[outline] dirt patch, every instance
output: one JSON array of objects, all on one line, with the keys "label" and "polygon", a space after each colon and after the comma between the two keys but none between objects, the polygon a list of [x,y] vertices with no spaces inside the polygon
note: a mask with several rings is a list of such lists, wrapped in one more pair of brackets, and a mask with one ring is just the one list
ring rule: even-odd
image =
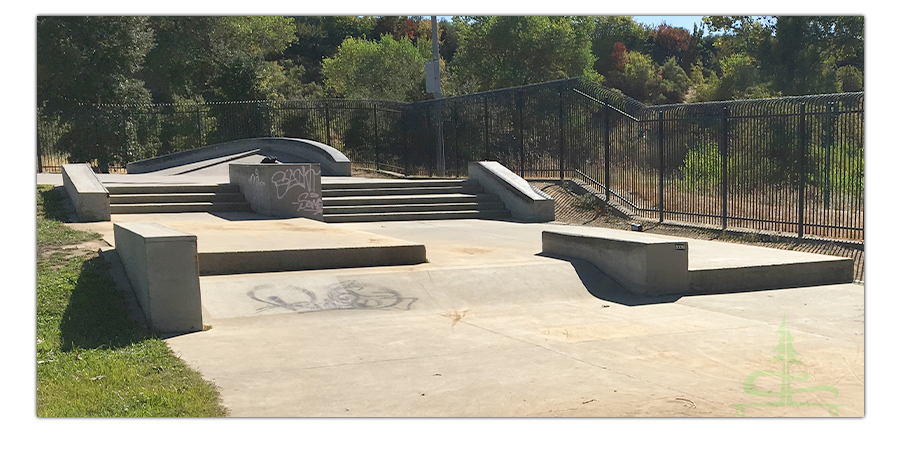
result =
[{"label": "dirt patch", "polygon": [[555,183],[549,182],[537,182],[535,186],[549,195],[555,200],[556,220],[563,223],[596,227],[630,230],[633,222],[641,223],[644,231],[662,235],[667,235],[705,240],[717,240],[780,249],[852,258],[854,262],[854,281],[864,282],[864,244],[852,243],[811,238],[802,239],[772,235],[762,231],[755,233],[724,232],[704,228],[623,218],[614,215],[603,205],[592,207],[584,201],[583,197]]},{"label": "dirt patch", "polygon": [[[39,259],[45,259],[55,254],[60,253],[64,254],[69,259],[76,257],[83,257],[92,258],[98,256],[99,252],[101,248],[106,248],[110,246],[106,241],[99,239],[71,245],[53,246],[46,246],[41,248],[38,253]],[[61,268],[65,262],[52,266],[56,269]]]}]

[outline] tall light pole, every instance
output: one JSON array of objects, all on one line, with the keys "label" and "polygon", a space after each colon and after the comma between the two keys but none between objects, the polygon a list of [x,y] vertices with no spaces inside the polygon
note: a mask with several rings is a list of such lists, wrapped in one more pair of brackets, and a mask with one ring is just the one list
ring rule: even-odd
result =
[{"label": "tall light pole", "polygon": [[440,99],[442,98],[440,86],[439,43],[437,16],[431,16],[432,36],[432,62],[426,62],[426,92],[434,92],[435,104],[435,110],[434,118],[436,126],[436,146],[437,172],[439,177],[445,177],[445,163],[442,130],[442,123],[441,104]]}]

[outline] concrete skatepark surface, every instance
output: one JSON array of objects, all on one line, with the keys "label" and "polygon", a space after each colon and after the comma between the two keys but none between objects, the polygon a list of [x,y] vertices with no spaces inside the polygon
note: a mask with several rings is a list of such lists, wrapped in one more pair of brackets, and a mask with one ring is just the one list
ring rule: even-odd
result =
[{"label": "concrete skatepark surface", "polygon": [[[436,220],[319,225],[347,236],[420,243],[427,247],[427,264],[211,276],[200,277],[206,331],[167,338],[172,351],[220,387],[224,404],[235,417],[621,417],[625,416],[782,417],[864,416],[864,287],[858,283],[698,296],[638,297],[626,291],[587,262],[540,256],[542,230],[576,231],[588,228],[558,224],[533,224],[485,220]],[[760,265],[822,256],[689,239],[691,269],[751,261]],[[200,238],[204,227],[228,220],[209,214],[114,215],[111,222],[73,224],[111,237],[112,223],[136,221],[195,227]],[[776,348],[783,343],[786,327],[798,362],[789,366],[791,394],[784,392]],[[770,372],[754,381],[756,390],[771,393],[768,397],[746,392],[747,378],[759,372]],[[209,233],[210,245],[229,240],[227,234]],[[803,392],[799,390],[818,387],[837,389]],[[641,234],[613,230],[609,234]]]}]

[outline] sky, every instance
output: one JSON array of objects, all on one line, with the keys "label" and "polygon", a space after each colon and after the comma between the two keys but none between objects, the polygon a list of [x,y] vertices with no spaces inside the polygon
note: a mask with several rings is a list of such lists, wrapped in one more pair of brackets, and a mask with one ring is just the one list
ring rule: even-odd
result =
[{"label": "sky", "polygon": [[678,15],[676,16],[633,16],[634,20],[640,23],[647,25],[656,26],[663,22],[671,26],[684,28],[692,32],[693,30],[694,24],[700,25],[703,16],[682,16]]}]

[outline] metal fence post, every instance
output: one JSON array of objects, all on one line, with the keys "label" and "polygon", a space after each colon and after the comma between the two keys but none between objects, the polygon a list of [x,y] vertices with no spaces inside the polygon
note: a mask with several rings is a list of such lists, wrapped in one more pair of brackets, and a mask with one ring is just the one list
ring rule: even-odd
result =
[{"label": "metal fence post", "polygon": [[199,147],[203,146],[202,124],[202,120],[200,110],[200,103],[196,104],[197,108],[196,113],[197,120],[198,136],[198,142],[197,146]]},{"label": "metal fence post", "polygon": [[325,140],[327,145],[331,146],[330,123],[331,122],[330,117],[329,103],[327,100],[324,102],[325,116],[325,130],[326,138]]},{"label": "metal fence post", "polygon": [[807,148],[806,125],[806,103],[800,103],[799,131],[800,145],[800,151],[799,172],[800,172],[798,196],[798,237],[802,239],[804,231],[805,195],[807,178],[806,171]]},{"label": "metal fence post", "polygon": [[561,182],[564,180],[565,162],[565,144],[563,128],[564,130],[564,116],[563,93],[563,89],[561,86],[558,91],[559,101],[559,131],[558,129],[559,137],[559,178]]},{"label": "metal fence post", "polygon": [[374,141],[375,161],[375,165],[376,171],[380,169],[380,161],[378,137],[378,126],[377,107],[377,103],[373,103],[373,117]]},{"label": "metal fence post", "polygon": [[611,146],[610,139],[611,135],[610,126],[610,115],[611,109],[609,103],[609,98],[607,95],[604,100],[605,106],[604,110],[605,112],[604,118],[605,138],[605,166],[604,170],[605,182],[605,199],[608,203],[610,199],[610,154]]},{"label": "metal fence post", "polygon": [[831,185],[830,179],[832,150],[834,139],[834,113],[836,105],[833,101],[827,103],[825,122],[826,120],[826,132],[825,155],[823,185],[824,197],[824,205],[826,209],[830,209]]},{"label": "metal fence post", "polygon": [[729,115],[728,106],[723,107],[722,127],[720,141],[721,163],[721,184],[722,206],[721,221],[722,219],[722,229],[724,232],[727,228],[727,215],[728,211],[727,207],[728,195],[728,142],[729,126],[728,119]]},{"label": "metal fence post", "polygon": [[520,174],[522,178],[525,178],[525,167],[526,169],[525,157],[524,122],[523,118],[524,98],[524,93],[520,89],[516,94],[516,101],[518,114],[519,126],[518,140],[519,142],[520,166]]},{"label": "metal fence post", "polygon": [[485,94],[483,103],[484,107],[484,152],[485,150],[484,157],[485,160],[490,160],[489,141],[489,126],[488,103],[488,96]]},{"label": "metal fence post", "polygon": [[658,201],[659,217],[660,224],[664,221],[664,166],[665,161],[664,156],[663,114],[660,110],[657,115],[658,125],[658,139],[659,161]]}]

